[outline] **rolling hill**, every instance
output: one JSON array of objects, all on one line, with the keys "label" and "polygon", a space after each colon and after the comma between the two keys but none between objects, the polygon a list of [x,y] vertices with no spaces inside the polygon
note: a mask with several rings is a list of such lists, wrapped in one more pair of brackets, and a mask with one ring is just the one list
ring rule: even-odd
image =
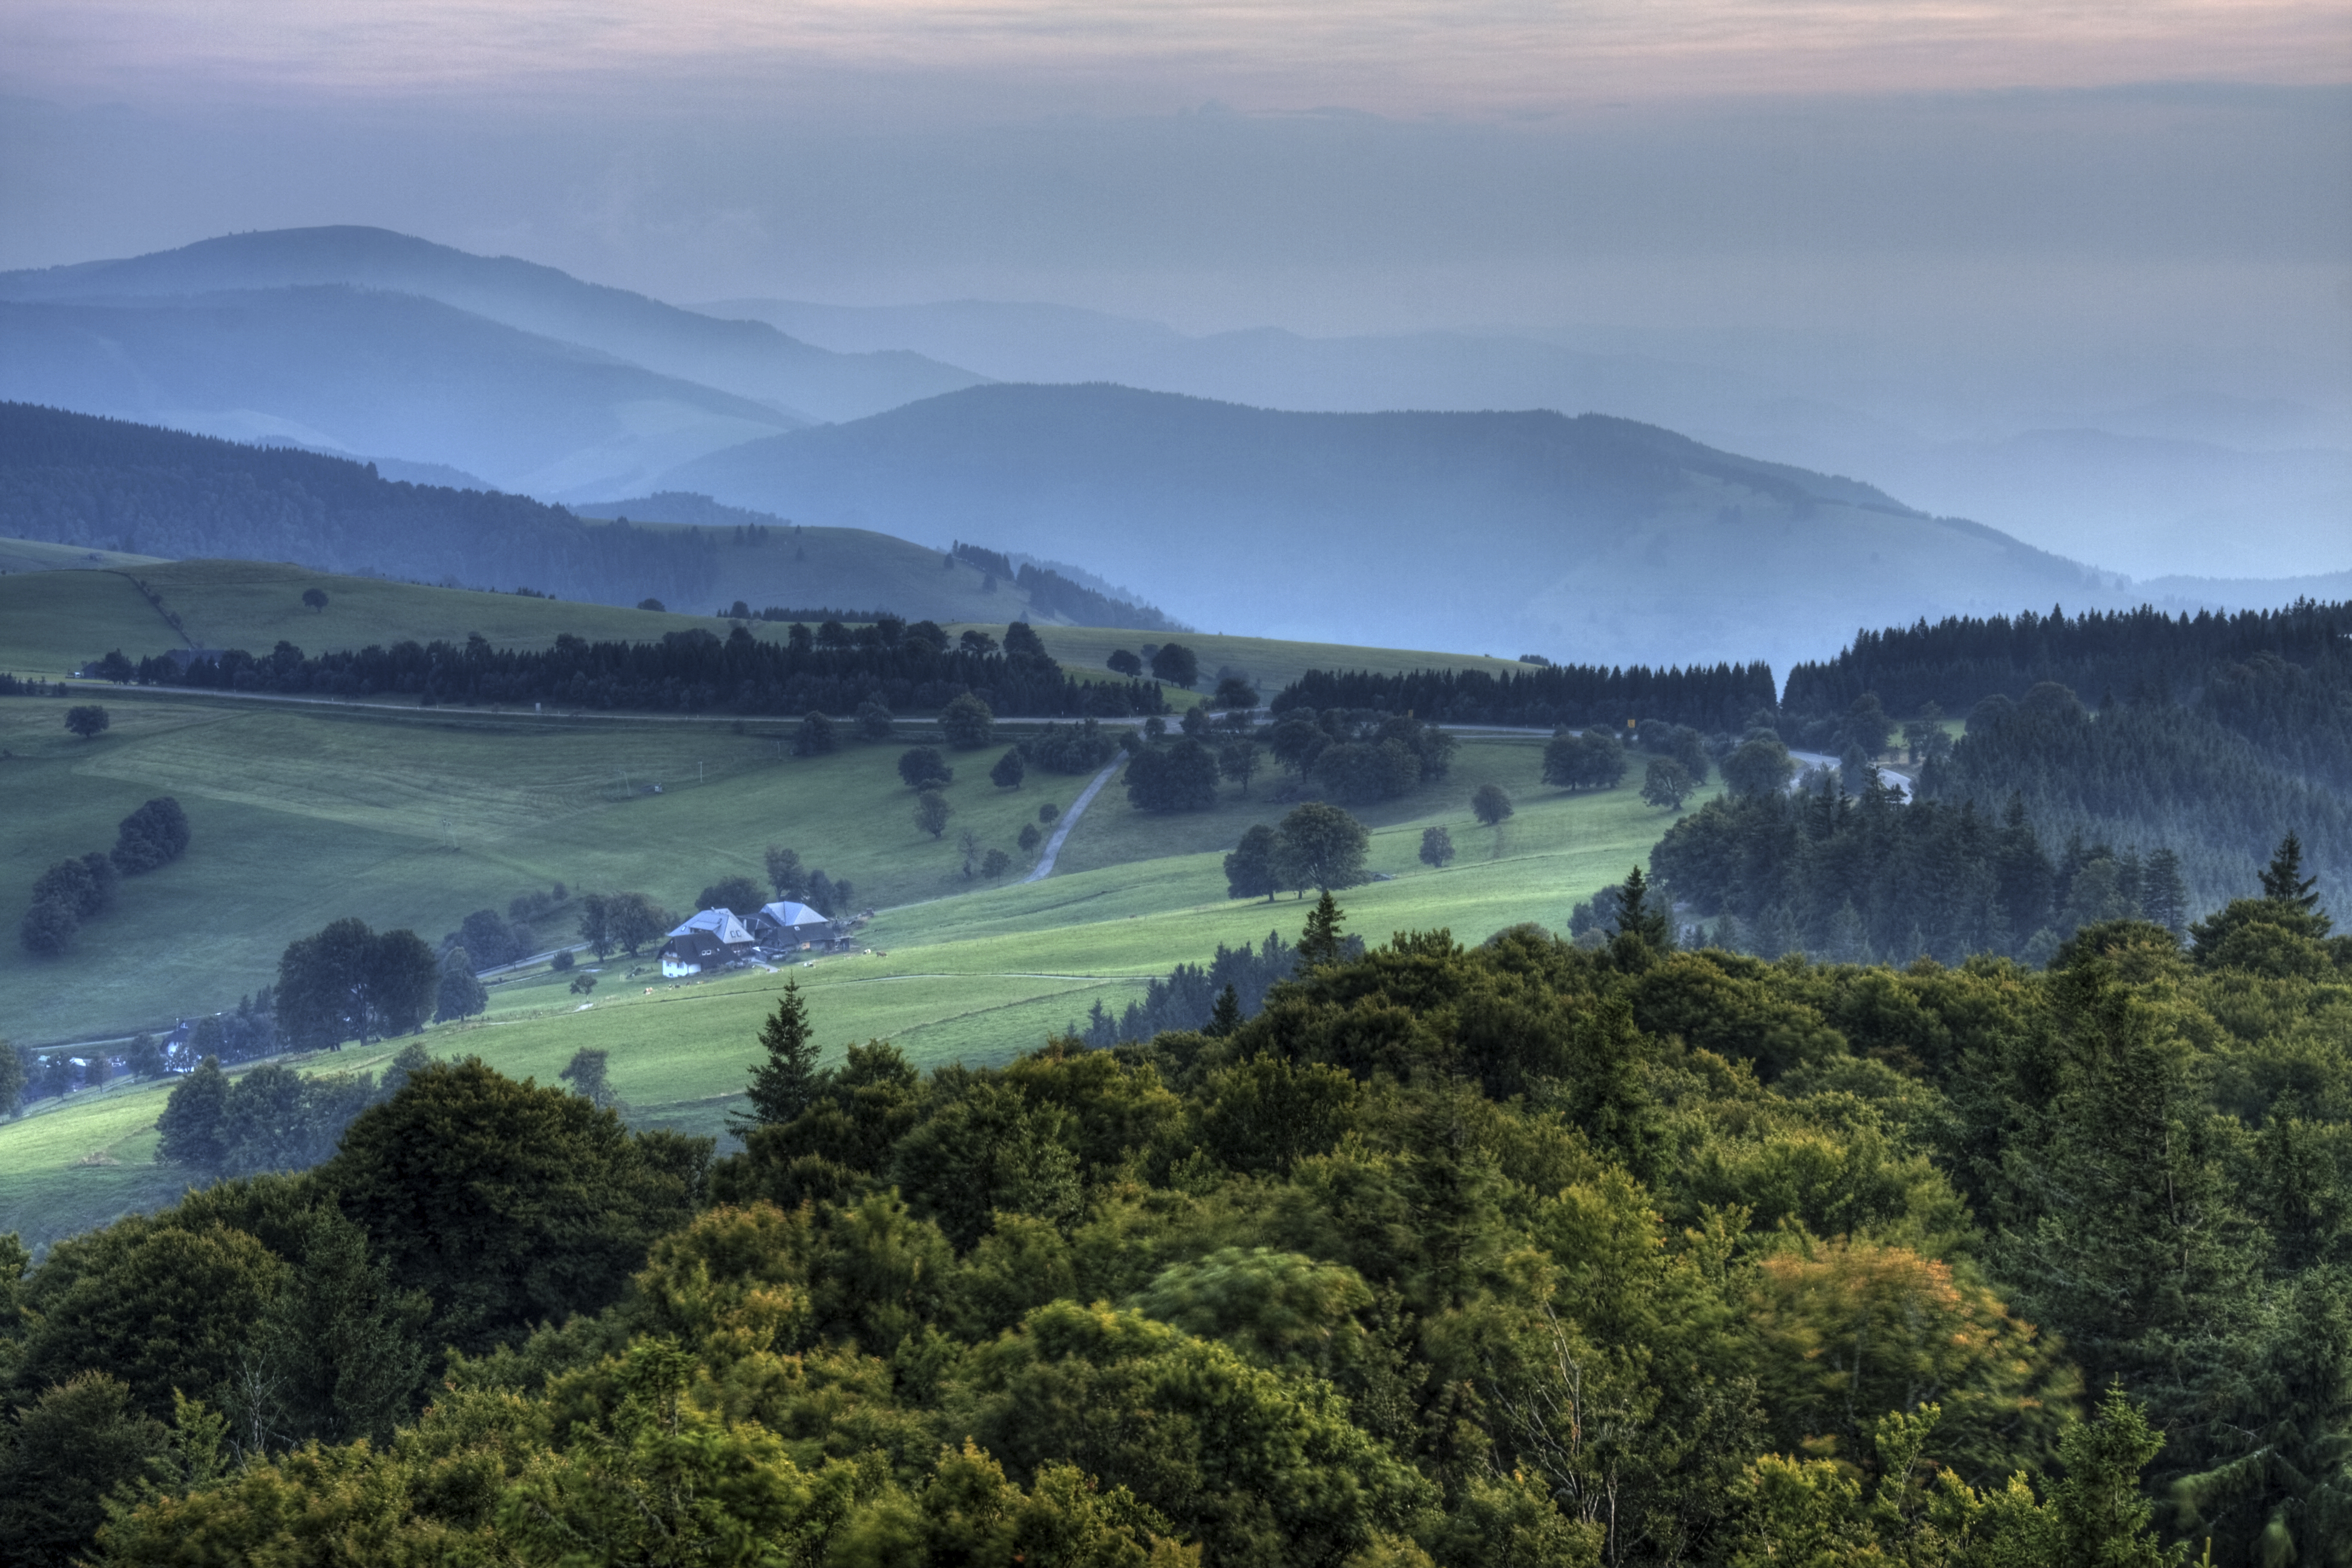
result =
[{"label": "rolling hill", "polygon": [[[136,257],[0,275],[0,298],[43,301],[190,295],[328,285],[416,296],[521,330],[592,349],[656,371],[762,402],[781,412],[820,420],[850,418],[982,381],[972,373],[905,351],[841,355],[793,340],[762,322],[719,319],[512,257],[485,257],[383,229],[347,225],[235,235]],[[441,460],[430,454],[404,451],[395,455]]]},{"label": "rolling hill", "polygon": [[609,495],[709,451],[806,423],[757,401],[650,371],[602,352],[506,326],[431,299],[331,285],[119,301],[0,302],[0,396],[242,440],[273,440],[360,458],[382,454],[431,460],[519,493],[555,496],[583,488]]},{"label": "rolling hill", "polygon": [[1834,650],[1853,628],[1954,612],[2105,601],[2115,580],[1973,523],[1928,517],[1862,483],[1722,453],[1662,429],[1603,416],[1546,413],[1293,414],[1111,386],[992,385],[949,394],[847,424],[804,430],[719,452],[674,470],[666,484],[802,519],[987,539],[998,548],[1078,555],[1194,624],[1310,640],[1382,641],[1607,663],[1769,659],[1777,665]]}]

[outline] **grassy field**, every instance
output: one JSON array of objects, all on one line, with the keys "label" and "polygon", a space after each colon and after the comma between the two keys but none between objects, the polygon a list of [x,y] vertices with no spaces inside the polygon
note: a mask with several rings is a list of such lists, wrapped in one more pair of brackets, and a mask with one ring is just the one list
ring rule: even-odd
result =
[{"label": "grassy field", "polygon": [[64,570],[100,570],[159,564],[163,559],[44,541],[0,538],[0,575]]},{"label": "grassy field", "polygon": [[[709,615],[653,612],[323,573],[282,564],[224,560],[158,561],[0,539],[0,670],[56,679],[114,647],[137,659],[183,645],[267,651],[282,639],[312,653],[414,639],[461,641],[477,632],[500,647],[541,647],[567,632],[593,641],[646,641],[683,629],[726,630]],[[1108,678],[1105,660],[1114,648],[1138,649],[1145,641],[1181,640],[1199,655],[1205,689],[1222,665],[1246,670],[1269,695],[1308,669],[1518,668],[1512,663],[1480,656],[1192,633],[1170,637],[1118,629],[1037,624],[1050,653],[1079,678]],[[973,568],[940,570],[936,554],[917,552],[941,579],[973,577],[950,632],[976,628],[1001,638],[1006,621],[1025,610],[1016,594],[982,595]],[[901,603],[886,575],[867,599],[833,601],[852,609]],[[754,608],[790,600],[779,583],[735,591]],[[134,578],[156,594],[186,631],[184,640],[132,583]],[[826,537],[859,530],[803,529],[814,555],[836,548]],[[752,622],[754,634],[781,640],[786,623]],[[311,587],[327,592],[329,604],[316,612],[301,601]],[[781,540],[742,555],[790,554]]]},{"label": "grassy field", "polygon": [[[794,967],[829,1056],[856,1040],[890,1038],[920,1064],[1002,1060],[1081,1019],[1096,999],[1116,1011],[1177,962],[1205,959],[1219,943],[1255,942],[1273,928],[1294,939],[1305,913],[1298,900],[1234,902],[1223,896],[1222,850],[1248,821],[1272,819],[1281,807],[1232,802],[1193,818],[1140,819],[1108,790],[1065,850],[1067,870],[1042,883],[975,887],[945,870],[929,897],[887,908],[866,932],[874,950]],[[1517,741],[1465,743],[1454,779],[1376,813],[1370,867],[1391,877],[1343,894],[1349,927],[1376,942],[1399,930],[1448,927],[1467,943],[1524,919],[1563,929],[1570,906],[1643,858],[1665,822],[1625,789],[1587,797],[1528,789],[1499,836],[1470,820],[1465,798],[1479,780],[1531,775],[1532,747]],[[578,1049],[609,1051],[613,1081],[636,1124],[719,1133],[755,1054],[754,1032],[787,976],[760,969],[699,982],[663,982],[651,962],[618,956],[602,966],[593,1005],[583,1006],[560,977],[542,971],[494,986],[491,1011],[463,1025],[436,1027],[425,1039],[437,1055],[478,1054],[507,1073],[549,1082]],[[163,1087],[124,1085],[77,1095],[0,1127],[0,1226],[43,1241],[174,1196],[180,1178],[151,1163]],[[1441,873],[1417,863],[1421,829],[1440,822],[1452,831],[1462,858]],[[1109,858],[1122,840],[1143,847],[1157,830],[1173,853],[1083,867],[1078,857]],[[383,1049],[310,1058],[308,1069],[373,1070],[389,1052]],[[845,779],[871,761],[856,757],[807,766]]]}]

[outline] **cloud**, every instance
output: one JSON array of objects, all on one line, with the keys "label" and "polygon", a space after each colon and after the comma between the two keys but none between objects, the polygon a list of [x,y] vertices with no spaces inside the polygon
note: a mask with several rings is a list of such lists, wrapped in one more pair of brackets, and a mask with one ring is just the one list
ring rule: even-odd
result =
[{"label": "cloud", "polygon": [[2307,85],[2352,79],[2352,16],[2337,0],[1475,0],[1456,4],[1311,0],[241,0],[230,6],[177,0],[17,0],[0,26],[1,80],[15,90],[64,97],[134,89],[167,99],[267,90],[283,93],[569,92],[648,79],[778,89],[838,108],[835,89],[950,82],[950,99],[1013,96],[1079,108],[1170,108],[1212,97],[1247,111],[1341,106],[1389,114],[1528,112],[1582,103],[1696,95],[1927,91],[2186,79]]}]

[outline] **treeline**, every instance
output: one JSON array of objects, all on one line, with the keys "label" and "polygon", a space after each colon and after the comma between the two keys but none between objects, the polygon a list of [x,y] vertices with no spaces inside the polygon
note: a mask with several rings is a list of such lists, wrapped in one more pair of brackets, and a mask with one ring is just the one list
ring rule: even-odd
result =
[{"label": "treeline", "polygon": [[1085,586],[1055,570],[1028,562],[1016,565],[1003,553],[957,540],[951,546],[949,560],[961,560],[994,577],[1015,584],[1028,595],[1032,608],[1080,625],[1168,632],[1190,630],[1150,605],[1117,598]]},{"label": "treeline", "polygon": [[[2243,867],[2256,862],[2284,828],[2298,832],[2317,871],[2336,886],[2352,886],[2352,811],[2342,788],[2292,771],[2280,758],[2219,719],[2208,701],[2189,707],[2149,695],[2090,711],[2063,685],[2042,682],[2016,702],[1996,694],[1970,712],[1966,734],[1946,756],[1928,761],[1917,776],[1921,794],[1950,801],[1997,802],[2017,795],[2044,830],[2120,844],[2169,845],[2179,855],[2199,908],[2209,908],[2245,891]],[[2314,758],[2346,721],[2298,733],[2294,716],[2328,701],[2352,708],[2352,668],[2338,661],[2319,667],[2320,678],[2290,678],[2279,671],[2247,672],[2221,701],[2257,731],[2273,720],[2273,743]],[[2293,695],[2274,706],[2262,700],[2264,692]]]},{"label": "treeline", "polygon": [[325,570],[467,583],[527,582],[564,598],[630,605],[649,595],[675,603],[709,603],[719,576],[719,548],[700,532],[586,524],[567,511],[518,496],[383,481],[370,465],[282,447],[266,448],[21,403],[0,403],[0,533],[72,545],[174,557],[220,557],[294,562]]},{"label": "treeline", "polygon": [[1163,711],[1160,689],[1149,682],[1079,682],[1043,656],[945,646],[945,635],[929,622],[909,627],[894,617],[854,630],[826,623],[837,635],[824,639],[796,623],[784,643],[761,640],[738,626],[724,639],[699,630],[667,633],[659,643],[590,643],[567,634],[547,650],[495,649],[483,638],[421,645],[412,642],[310,656],[284,641],[259,657],[237,649],[185,664],[162,656],[138,661],[134,674],[141,684],[353,697],[414,695],[427,706],[542,703],[582,708],[789,715],[850,712],[868,701],[895,711],[937,709],[970,691],[1000,714],[1121,716]]},{"label": "treeline", "polygon": [[2062,610],[1984,618],[1951,617],[1931,625],[1858,631],[1852,643],[1831,662],[1798,664],[1790,674],[1782,703],[1792,716],[1841,713],[1864,693],[1874,693],[1890,713],[1909,714],[1932,702],[1955,714],[1996,693],[2017,700],[2038,683],[2056,682],[2099,700],[2157,697],[2189,702],[2222,664],[2244,663],[2263,655],[2306,666],[2344,656],[2352,628],[2352,603],[2302,601],[2283,610],[2168,615],[2151,608],[2068,615]]},{"label": "treeline", "polygon": [[184,811],[174,798],[164,797],[149,800],[118,823],[117,841],[110,852],[93,851],[53,863],[33,881],[27,910],[19,922],[19,940],[26,950],[38,956],[57,958],[69,950],[84,925],[112,910],[122,877],[144,875],[175,861],[186,852],[193,834]]},{"label": "treeline", "polygon": [[1622,727],[1629,721],[1653,720],[1685,726],[1707,733],[1740,734],[1759,711],[1773,712],[1779,695],[1769,666],[1762,663],[1671,668],[1537,665],[1496,675],[1481,670],[1425,670],[1405,674],[1310,671],[1274,697],[1269,706],[1277,716],[1297,707],[1376,709],[1436,722],[1541,727]]},{"label": "treeline", "polygon": [[1064,1039],[1000,1068],[918,1071],[887,1043],[819,1063],[803,1000],[789,987],[762,1031],[738,1155],[668,1133],[631,1134],[591,1096],[509,1081],[479,1062],[416,1064],[311,1173],[230,1181],[68,1242],[0,1274],[8,1417],[0,1427],[0,1551],[36,1568],[259,1561],[998,1563],[1592,1567],[1803,1562],[2033,1568],[2328,1557],[2352,1403],[2352,1060],[2336,1030],[2352,957],[2294,870],[2277,862],[2189,949],[2144,923],[2085,926],[2042,974],[1993,956],[1893,969],[1675,950],[1635,883],[1595,952],[1517,927],[1467,950],[1442,931],[1402,936],[1351,958],[1327,902],[1289,954],[1280,938],[1163,985],[1151,1005],[1186,1011],[1221,971],[1236,989],[1291,959],[1255,1009],[1103,1051]]}]

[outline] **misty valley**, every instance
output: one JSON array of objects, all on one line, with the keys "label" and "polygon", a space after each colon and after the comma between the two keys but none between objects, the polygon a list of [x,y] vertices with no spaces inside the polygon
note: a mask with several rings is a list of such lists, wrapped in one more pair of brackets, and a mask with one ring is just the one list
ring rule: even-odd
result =
[{"label": "misty valley", "polygon": [[[2233,448],[2222,402],[1982,440],[1933,440],[1738,368],[1485,330],[1331,337],[1200,332],[1057,304],[823,305],[761,295],[693,307],[374,227],[251,231],[132,257],[0,272],[0,1563],[50,1568],[216,1563],[1433,1568],[2019,1568],[2352,1563],[2352,573],[2343,507],[2352,461],[2323,410]],[[2046,525],[2089,496],[2147,521],[2147,552],[2083,558]],[[2242,525],[2235,555],[2163,542]]]}]

